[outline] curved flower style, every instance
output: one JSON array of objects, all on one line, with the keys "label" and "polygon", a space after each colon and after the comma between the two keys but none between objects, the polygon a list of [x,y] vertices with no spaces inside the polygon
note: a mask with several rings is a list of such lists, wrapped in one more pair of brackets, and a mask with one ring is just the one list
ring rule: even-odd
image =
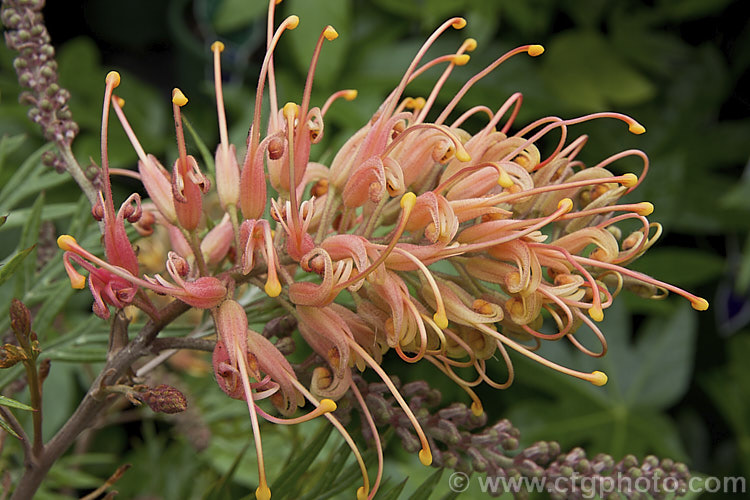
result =
[{"label": "curved flower style", "polygon": [[[382,460],[373,485],[355,443],[334,415],[334,401],[351,391],[360,403],[373,435],[377,437],[374,421],[352,378],[352,369],[375,371],[411,421],[420,444],[419,458],[426,466],[432,462],[430,439],[380,363],[389,349],[409,364],[427,360],[466,391],[477,416],[484,411],[473,387],[483,382],[497,388],[507,388],[515,377],[509,349],[564,373],[601,386],[608,380],[603,372],[584,373],[546,359],[535,352],[543,340],[565,339],[590,356],[604,356],[608,343],[596,324],[624,287],[648,298],[662,298],[670,291],[686,297],[698,311],[709,307],[705,300],[626,267],[656,242],[662,228],[646,218],[654,209],[650,203],[620,203],[621,197],[635,189],[648,169],[647,155],[637,150],[622,151],[592,166],[577,159],[588,138],[584,136],[568,141],[568,133],[577,123],[602,118],[623,121],[634,135],[646,131],[636,120],[618,113],[598,113],[571,119],[547,117],[518,128],[515,123],[522,96],[515,93],[496,109],[476,106],[450,121],[465,94],[478,81],[515,54],[541,55],[544,48],[531,44],[509,51],[467,81],[443,110],[435,109],[437,96],[455,66],[466,64],[477,43],[469,38],[456,51],[423,62],[434,41],[446,30],[464,28],[463,18],[448,19],[425,42],[394,89],[371,118],[325,166],[310,160],[311,147],[323,136],[325,114],[336,98],[355,99],[355,90],[337,91],[321,108],[311,105],[311,92],[316,63],[325,43],[339,36],[329,25],[319,35],[300,103],[278,104],[272,53],[283,33],[296,27],[300,19],[291,15],[275,27],[275,0],[269,2],[267,50],[258,80],[254,116],[246,148],[229,144],[221,83],[221,41],[212,45],[220,139],[216,152],[216,195],[224,214],[210,222],[202,204],[212,185],[196,159],[186,153],[180,114],[188,99],[176,88],[172,97],[179,153],[171,173],[142,148],[125,116],[122,101],[112,94],[120,75],[107,75],[102,126],[102,193],[93,213],[102,222],[106,260],[92,254],[65,234],[58,239],[73,287],[82,288],[86,280],[73,266],[88,270],[96,315],[109,317],[108,305],[119,309],[131,304],[158,318],[148,293],[163,294],[212,312],[218,338],[212,361],[217,383],[230,397],[247,401],[259,460],[259,500],[271,497],[264,470],[258,415],[275,423],[294,423],[323,415],[341,432],[357,458],[364,478],[357,498],[373,498],[381,480]],[[248,328],[247,314],[238,300],[244,285],[259,286],[295,316],[300,334],[315,354],[303,369],[288,363],[279,344]],[[135,194],[115,214],[107,162],[107,122],[112,106],[139,157],[138,174],[153,203],[142,205]],[[144,217],[168,229],[173,247],[165,266],[174,284],[159,276],[142,277],[123,223]],[[428,97],[406,97],[407,85],[429,68],[441,65],[445,68]],[[613,173],[612,164],[627,156],[640,157],[645,165],[641,176]],[[489,378],[486,366],[498,352],[507,366],[508,378],[500,383]],[[599,346],[587,346],[577,333],[582,324],[595,333]],[[487,116],[486,126],[474,132],[461,128],[468,118]],[[551,132],[561,137],[548,152],[537,144]],[[632,219],[639,227],[625,236],[616,223]],[[474,368],[475,380],[462,379],[454,368]],[[267,83],[270,113],[264,122],[261,112]],[[271,415],[260,404],[266,398],[284,418]],[[292,416],[308,402],[315,408],[301,418]]]}]

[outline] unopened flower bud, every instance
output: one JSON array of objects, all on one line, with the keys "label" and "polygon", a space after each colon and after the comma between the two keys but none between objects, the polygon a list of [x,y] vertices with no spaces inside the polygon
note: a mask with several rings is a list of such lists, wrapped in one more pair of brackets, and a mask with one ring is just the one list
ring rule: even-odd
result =
[{"label": "unopened flower bud", "polygon": [[436,428],[431,429],[434,431],[439,429],[439,438],[446,443],[450,445],[454,445],[460,442],[461,436],[459,432],[457,427],[451,422],[447,420],[440,420]]},{"label": "unopened flower bud", "polygon": [[519,444],[518,439],[517,439],[513,437],[507,437],[502,440],[500,444],[506,450],[516,450]]},{"label": "unopened flower bud", "polygon": [[622,460],[622,465],[624,468],[628,468],[637,467],[638,463],[638,459],[633,455],[631,454],[627,454]]},{"label": "unopened flower bud", "polygon": [[11,303],[9,314],[10,315],[11,327],[17,337],[29,338],[31,330],[31,316],[27,307],[19,300],[14,298]]},{"label": "unopened flower bud", "polygon": [[627,471],[627,475],[631,478],[637,479],[643,475],[643,471],[640,468],[636,467],[630,467]]},{"label": "unopened flower bud", "polygon": [[29,73],[25,73],[19,76],[19,82],[21,86],[29,88],[33,86],[33,75]]},{"label": "unopened flower bud", "polygon": [[183,412],[187,409],[187,401],[185,397],[180,391],[175,388],[165,384],[161,384],[156,387],[147,389],[137,396],[151,408],[153,412],[171,414]]},{"label": "unopened flower bud", "polygon": [[19,26],[23,19],[15,12],[9,9],[3,11],[3,16],[2,21],[6,28],[11,29],[15,29]]},{"label": "unopened flower bud", "polygon": [[237,159],[234,144],[226,147],[222,144],[218,148],[215,155],[216,177],[217,192],[222,208],[226,210],[231,206],[237,206],[239,201],[240,189],[240,170]]},{"label": "unopened flower bud", "polygon": [[439,410],[438,414],[439,418],[452,420],[461,418],[465,416],[468,412],[468,408],[463,404],[459,403],[455,403],[444,409]]},{"label": "unopened flower bud", "polygon": [[532,461],[528,459],[524,459],[518,466],[519,471],[526,477],[534,478],[538,478],[544,476],[544,469]]},{"label": "unopened flower bud", "polygon": [[388,422],[392,416],[393,410],[390,404],[381,396],[371,393],[370,393],[365,397],[368,409],[370,410],[376,422],[377,423],[382,425]]},{"label": "unopened flower bud", "polygon": [[234,234],[230,216],[225,214],[220,223],[213,227],[206,235],[201,242],[200,247],[206,262],[209,266],[217,265],[226,256],[233,241]]},{"label": "unopened flower bud", "polygon": [[419,440],[408,428],[404,427],[396,427],[396,433],[401,440],[403,448],[409,453],[417,453],[421,448],[421,444]]}]

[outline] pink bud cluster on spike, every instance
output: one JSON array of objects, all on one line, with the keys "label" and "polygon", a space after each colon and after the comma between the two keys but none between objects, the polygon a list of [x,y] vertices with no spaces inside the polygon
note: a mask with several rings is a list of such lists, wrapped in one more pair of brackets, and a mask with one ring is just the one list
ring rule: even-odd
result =
[{"label": "pink bud cluster on spike", "polygon": [[[338,36],[333,26],[324,27],[316,42],[300,101],[278,105],[273,54],[281,36],[301,21],[291,15],[275,26],[275,0],[269,2],[267,42],[247,144],[229,144],[221,80],[221,41],[212,45],[220,144],[216,148],[215,190],[196,159],[188,154],[180,114],[189,111],[188,98],[176,88],[172,100],[178,147],[171,173],[142,148],[126,117],[122,100],[113,94],[121,79],[114,71],[106,77],[102,130],[102,193],[92,212],[102,222],[105,259],[80,246],[72,236],[60,236],[65,268],[75,289],[85,287],[87,271],[96,314],[106,319],[113,308],[133,305],[158,318],[153,294],[165,295],[211,312],[218,336],[212,362],[217,383],[228,396],[246,401],[251,418],[259,464],[258,499],[271,498],[263,461],[259,417],[275,423],[296,423],[323,415],[341,432],[357,458],[364,478],[357,498],[372,498],[379,487],[382,464],[373,484],[356,445],[332,412],[337,399],[351,391],[358,395],[351,369],[370,370],[387,386],[413,426],[421,444],[420,461],[431,463],[430,443],[418,420],[380,364],[390,349],[407,363],[429,362],[466,391],[475,413],[482,414],[482,403],[469,382],[457,375],[455,366],[476,370],[477,378],[496,388],[507,388],[515,378],[510,350],[594,385],[604,385],[608,377],[600,371],[582,372],[546,359],[534,351],[541,341],[564,339],[589,356],[604,356],[608,344],[597,324],[623,288],[653,299],[675,291],[700,311],[709,307],[705,300],[627,267],[657,241],[662,228],[646,218],[653,210],[651,203],[620,203],[620,198],[637,187],[648,168],[648,157],[638,149],[619,152],[593,166],[577,158],[588,137],[569,138],[576,124],[595,119],[621,120],[634,135],[646,131],[636,120],[618,113],[598,113],[570,119],[547,117],[521,127],[515,123],[522,98],[518,92],[494,109],[483,105],[459,111],[464,94],[509,58],[523,53],[536,58],[544,51],[540,45],[526,45],[507,52],[469,79],[441,110],[435,102],[456,65],[467,65],[477,42],[469,38],[453,52],[426,58],[440,34],[467,24],[461,17],[447,20],[424,42],[397,85],[368,122],[345,142],[328,166],[311,160],[311,152],[324,133],[324,116],[337,99],[354,100],[356,90],[337,91],[319,108],[311,102],[313,78],[323,47]],[[245,285],[259,288],[296,318],[299,332],[319,360],[305,386],[284,355],[280,336],[275,342],[248,327],[248,313],[240,302]],[[115,213],[107,159],[107,127],[112,106],[138,156],[138,173],[151,204],[133,194]],[[145,220],[166,230],[172,248],[162,259],[168,277],[140,275],[138,260],[125,230],[125,221]],[[408,84],[434,66],[444,69],[428,96],[408,97]],[[644,161],[642,175],[615,173],[614,163],[631,155]],[[500,356],[507,367],[506,381],[492,381],[486,368]],[[212,220],[203,205],[216,198],[222,213]],[[283,417],[271,415],[257,403],[266,398]],[[469,118],[487,122],[476,131],[462,128]],[[583,325],[594,334],[595,345],[576,334]],[[616,225],[625,220],[638,227],[626,235]],[[293,415],[308,403],[313,409],[299,418]]]}]

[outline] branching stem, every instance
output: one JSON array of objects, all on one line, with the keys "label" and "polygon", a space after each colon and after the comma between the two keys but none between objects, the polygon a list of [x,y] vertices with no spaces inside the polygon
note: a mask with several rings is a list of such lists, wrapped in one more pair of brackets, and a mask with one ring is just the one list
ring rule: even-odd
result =
[{"label": "branching stem", "polygon": [[[95,421],[95,416],[112,403],[115,398],[101,397],[99,387],[115,384],[131,365],[142,356],[149,355],[153,344],[160,331],[176,318],[188,310],[190,306],[176,299],[160,311],[160,320],[146,323],[133,341],[116,353],[104,366],[73,414],[49,442],[45,445],[35,460],[28,462],[24,472],[10,500],[22,500],[32,498],[49,470],[59,457],[68,449],[75,439]],[[121,315],[115,315],[114,321],[123,321]]]}]

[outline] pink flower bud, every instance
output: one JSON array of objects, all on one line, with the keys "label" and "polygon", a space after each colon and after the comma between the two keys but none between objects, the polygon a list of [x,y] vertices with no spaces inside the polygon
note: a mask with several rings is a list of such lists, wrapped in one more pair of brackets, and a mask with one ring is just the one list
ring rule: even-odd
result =
[{"label": "pink flower bud", "polygon": [[243,307],[237,302],[233,300],[225,300],[218,308],[214,316],[214,320],[220,343],[223,343],[228,349],[227,355],[233,366],[237,364],[235,347],[239,347],[242,352],[246,351],[247,338],[248,320]]},{"label": "pink flower bud", "polygon": [[193,251],[181,230],[177,227],[171,224],[167,226],[171,249],[180,256],[186,259],[193,256]]},{"label": "pink flower bud", "polygon": [[231,206],[237,206],[239,201],[240,189],[240,172],[236,154],[236,150],[234,145],[227,146],[220,144],[216,151],[215,157],[216,173],[216,183],[219,200],[223,209],[226,210]]},{"label": "pink flower bud", "polygon": [[226,256],[233,242],[234,233],[231,221],[229,215],[225,214],[220,223],[215,226],[208,232],[201,242],[200,247],[206,263],[210,266],[217,264]]},{"label": "pink flower bud", "polygon": [[174,293],[175,297],[191,306],[203,309],[210,309],[220,304],[226,298],[227,290],[223,283],[219,279],[212,277],[201,277],[193,281],[185,281],[181,284],[186,293]]},{"label": "pink flower bud", "polygon": [[184,162],[180,159],[176,160],[173,171],[172,182],[172,191],[177,219],[181,227],[189,231],[195,230],[198,226],[202,212],[202,186],[195,180],[195,176],[190,174],[198,170],[197,162],[193,156],[188,155]]},{"label": "pink flower bud", "polygon": [[138,161],[138,168],[141,175],[142,182],[151,199],[165,219],[172,224],[178,222],[173,199],[171,183],[168,172],[166,170],[153,155],[149,154],[146,161]]},{"label": "pink flower bud", "polygon": [[261,218],[266,208],[267,194],[267,190],[265,174],[263,166],[263,159],[261,155],[255,155],[255,158],[248,158],[246,161],[241,173],[240,186],[240,208],[245,219],[257,219]]}]

